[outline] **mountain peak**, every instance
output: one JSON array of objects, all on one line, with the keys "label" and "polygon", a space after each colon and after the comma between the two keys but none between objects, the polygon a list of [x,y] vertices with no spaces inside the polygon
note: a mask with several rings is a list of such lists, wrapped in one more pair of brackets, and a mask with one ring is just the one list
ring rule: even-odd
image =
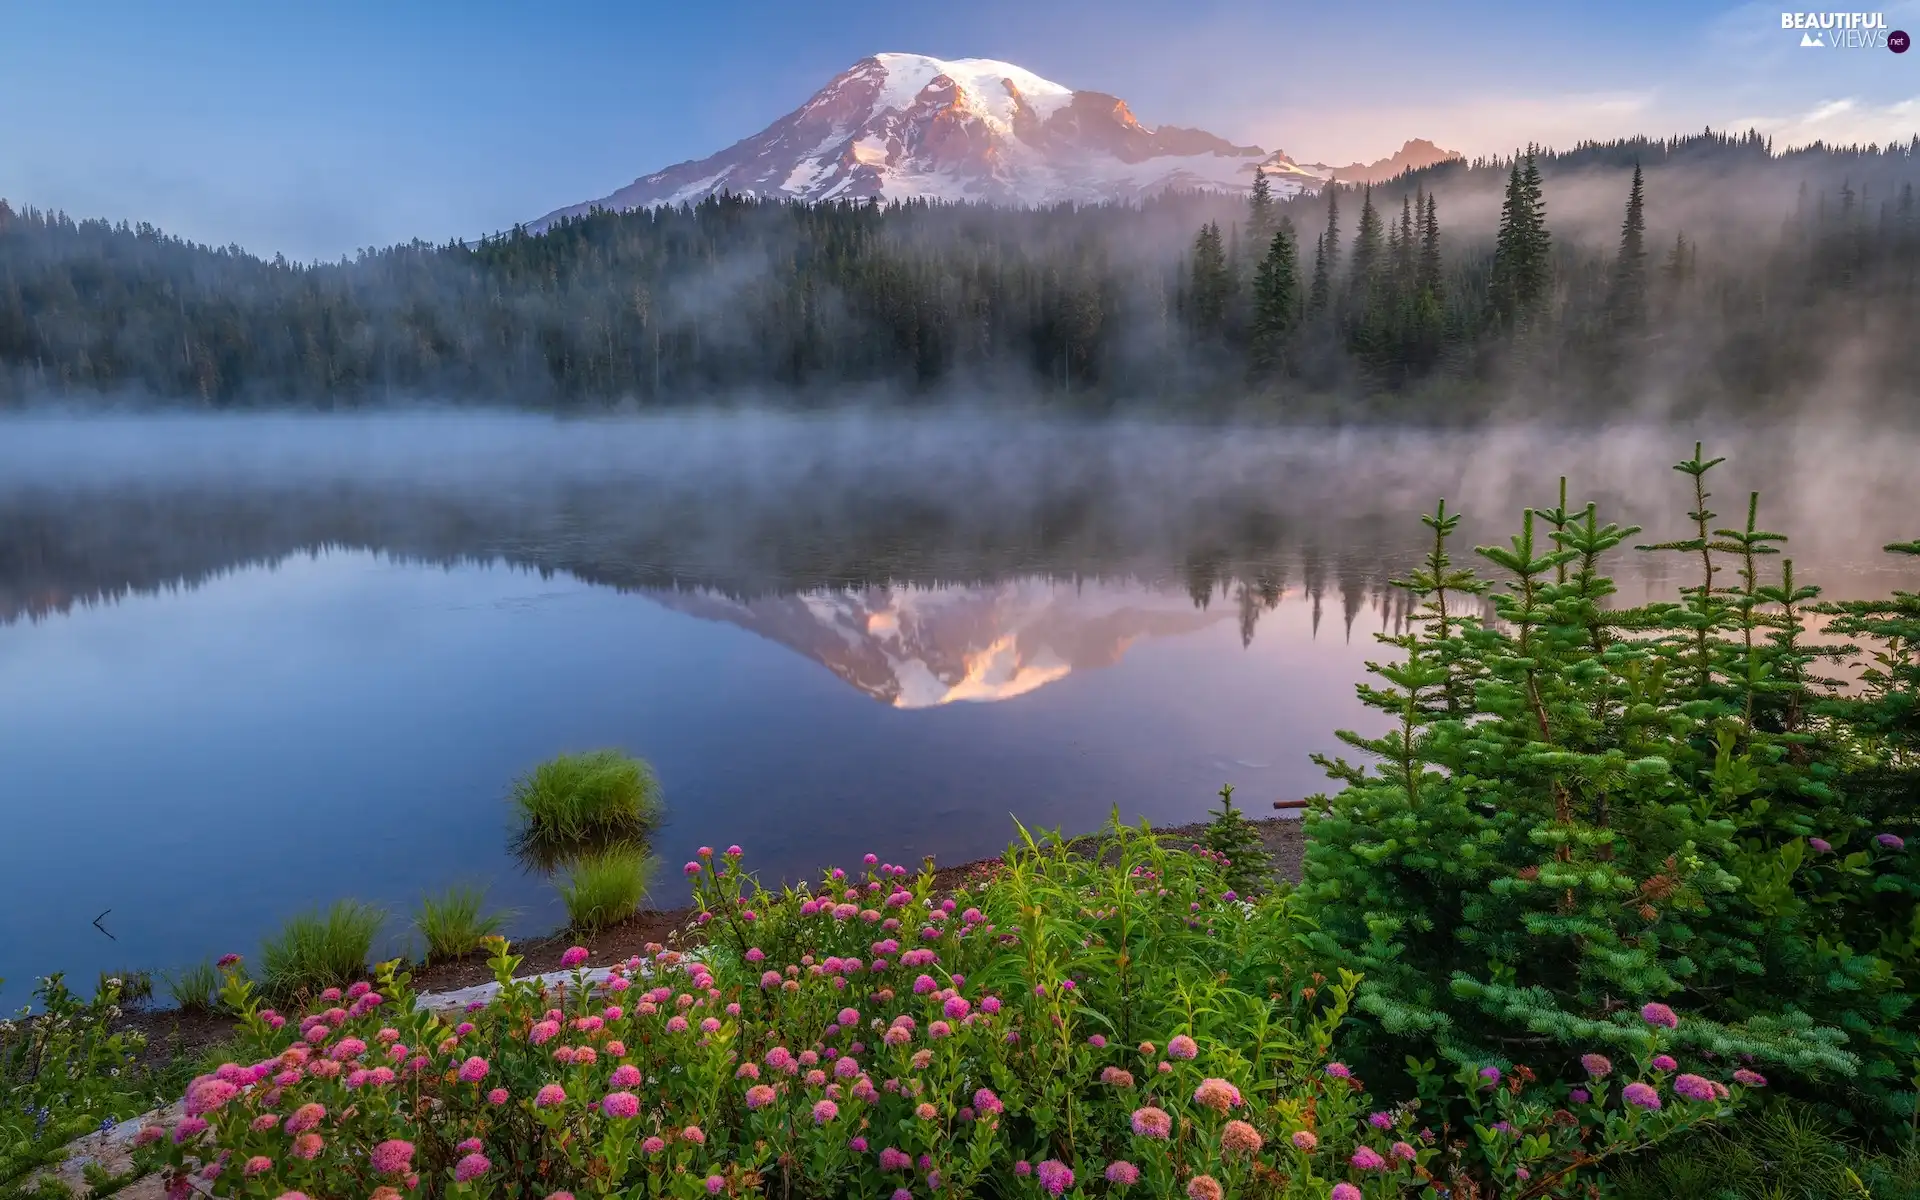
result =
[{"label": "mountain peak", "polygon": [[[944,59],[893,51],[864,58],[836,76],[797,109],[716,155],[667,167],[595,201],[558,210],[533,223],[534,230],[593,208],[627,209],[694,202],[719,192],[803,200],[931,198],[1032,206],[1134,200],[1172,189],[1245,190],[1270,157],[1259,146],[1239,145],[1202,130],[1142,124],[1123,99],[1106,93],[1068,88],[1011,63],[990,59]],[[1297,168],[1273,174],[1278,195],[1314,186],[1327,175]]]}]

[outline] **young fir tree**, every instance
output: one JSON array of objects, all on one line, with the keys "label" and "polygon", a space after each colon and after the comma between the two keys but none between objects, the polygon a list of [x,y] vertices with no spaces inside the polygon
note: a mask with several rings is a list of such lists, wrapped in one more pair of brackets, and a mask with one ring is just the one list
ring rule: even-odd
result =
[{"label": "young fir tree", "polygon": [[1615,328],[1625,331],[1637,330],[1645,320],[1646,264],[1643,177],[1640,165],[1636,161],[1623,222],[1621,239],[1612,274],[1609,313]]},{"label": "young fir tree", "polygon": [[1210,813],[1210,820],[1203,834],[1203,844],[1210,853],[1225,860],[1226,877],[1230,887],[1241,896],[1249,896],[1264,890],[1271,880],[1271,861],[1259,831],[1232,801],[1233,785],[1225,785],[1219,793],[1221,805]]},{"label": "young fir tree", "polygon": [[[1756,498],[1742,526],[1716,527],[1704,479],[1716,463],[1696,454],[1678,466],[1691,489],[1690,536],[1645,549],[1680,555],[1698,578],[1676,601],[1621,607],[1601,562],[1636,532],[1565,504],[1526,512],[1510,544],[1475,551],[1497,576],[1484,582],[1455,564],[1448,549],[1460,518],[1443,507],[1425,521],[1434,534],[1427,560],[1401,584],[1418,604],[1408,633],[1379,639],[1400,651],[1359,694],[1393,723],[1381,737],[1339,734],[1378,765],[1321,760],[1345,788],[1312,817],[1301,895],[1327,964],[1365,972],[1356,1007],[1376,1070],[1434,1054],[1468,1068],[1522,1065],[1579,1079],[1579,1054],[1648,1055],[1666,1004],[1679,1016],[1668,1043],[1757,1065],[1780,1083],[1881,1128],[1901,1126],[1914,1114],[1915,1017],[1905,983],[1920,966],[1920,885],[1901,840],[1876,835],[1871,801],[1849,789],[1860,735],[1809,718],[1818,695],[1803,631],[1814,590],[1767,565],[1779,537],[1758,527]],[[1920,766],[1892,758],[1885,794],[1920,795]],[[1914,694],[1909,676],[1891,708],[1870,695],[1871,713],[1900,715]],[[1476,604],[1484,590],[1496,611],[1484,620]]]},{"label": "young fir tree", "polygon": [[1280,363],[1285,340],[1293,325],[1299,304],[1296,254],[1289,231],[1283,226],[1272,237],[1255,275],[1251,335],[1252,366],[1257,375],[1271,373]]}]

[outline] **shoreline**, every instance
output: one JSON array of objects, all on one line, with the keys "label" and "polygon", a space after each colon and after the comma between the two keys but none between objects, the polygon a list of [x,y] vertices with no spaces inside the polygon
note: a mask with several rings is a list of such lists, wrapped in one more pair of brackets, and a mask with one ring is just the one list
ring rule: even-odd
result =
[{"label": "shoreline", "polygon": [[[587,937],[565,927],[511,943],[522,959],[521,974],[530,975],[560,970],[560,957],[570,946],[585,945],[590,953],[589,962],[603,964],[641,954],[647,942],[684,947],[693,931],[694,906],[683,906],[666,909],[641,909],[625,920]],[[174,1008],[144,1007],[127,1011],[120,1027],[141,1032],[149,1043],[141,1064],[155,1069],[219,1043],[230,1035],[234,1021],[219,1012],[185,1012]],[[1247,817],[1248,824],[1259,831],[1272,863],[1275,878],[1297,883],[1305,841],[1304,824],[1296,817]],[[417,994],[441,993],[493,981],[484,952],[477,951],[461,958],[412,967],[411,985]],[[935,869],[936,888],[949,891],[970,878],[984,875],[1002,858],[997,856]],[[1199,840],[1207,822],[1153,828],[1157,839]],[[1098,834],[1083,834],[1072,840],[1080,843]]]}]

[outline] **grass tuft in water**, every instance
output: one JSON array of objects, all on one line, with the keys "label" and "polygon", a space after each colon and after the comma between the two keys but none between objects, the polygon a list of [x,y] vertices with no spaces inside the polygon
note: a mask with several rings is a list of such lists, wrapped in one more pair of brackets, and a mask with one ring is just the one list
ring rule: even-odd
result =
[{"label": "grass tuft in water", "polygon": [[610,749],[579,754],[564,754],[541,764],[515,782],[510,797],[520,821],[522,842],[559,846],[603,846],[619,842],[640,843],[659,819],[662,807],[659,782],[646,762]]},{"label": "grass tuft in water", "polygon": [[556,886],[566,906],[571,928],[584,933],[594,933],[633,915],[647,896],[647,883],[655,863],[645,852],[635,849],[613,849],[582,858],[573,863]]},{"label": "grass tuft in water", "polygon": [[96,994],[104,994],[110,990],[111,981],[118,980],[118,1003],[129,1008],[140,1006],[151,1001],[155,993],[154,973],[143,968],[116,972],[102,971],[99,976]]},{"label": "grass tuft in water", "polygon": [[508,913],[483,913],[485,894],[483,888],[467,885],[454,885],[438,895],[424,896],[413,923],[426,942],[426,961],[455,959],[479,949],[484,938],[500,932]]},{"label": "grass tuft in water", "polygon": [[205,960],[178,971],[166,973],[163,978],[166,993],[175,1006],[184,1013],[204,1013],[213,1011],[217,1004],[221,985],[220,974],[211,961]]},{"label": "grass tuft in water", "polygon": [[314,911],[293,916],[283,925],[279,933],[262,941],[262,986],[267,994],[283,1001],[311,994],[327,987],[342,986],[365,973],[374,939],[386,919],[386,912],[376,906],[353,900],[340,900],[324,912]]}]

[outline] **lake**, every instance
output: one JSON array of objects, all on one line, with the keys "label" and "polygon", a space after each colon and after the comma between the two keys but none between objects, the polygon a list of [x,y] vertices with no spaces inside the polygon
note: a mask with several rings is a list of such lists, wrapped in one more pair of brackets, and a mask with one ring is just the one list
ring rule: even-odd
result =
[{"label": "lake", "polygon": [[[1690,495],[1671,469],[1701,431],[1639,428],[1569,436],[1525,427],[1485,435],[1092,426],[993,416],[794,417],[753,414],[564,422],[520,415],[0,419],[0,1000],[17,1005],[42,973],[177,967],[230,950],[248,953],[288,914],[349,895],[387,906],[393,950],[422,891],[480,882],[523,934],[563,923],[550,882],[511,857],[505,795],[513,777],[558,751],[618,746],[653,763],[668,801],[655,901],[681,901],[676,865],[697,845],[739,843],[769,879],[873,852],[895,861],[959,862],[1001,851],[1020,821],[1084,832],[1112,811],[1159,824],[1200,819],[1225,782],[1252,813],[1326,786],[1309,753],[1336,749],[1335,728],[1369,726],[1352,688],[1404,612],[1390,583],[1423,548],[1419,517],[1440,494],[1470,514],[1468,546],[1511,533],[1522,504],[1552,504],[1560,471],[1609,518],[1646,524],[1646,540],[1682,536]],[[1715,504],[1733,524],[1751,486],[1767,489],[1762,524],[1798,535],[1797,570],[1846,596],[1907,584],[1876,547],[1918,534],[1920,446],[1834,428],[1724,437]],[[1627,599],[1667,593],[1688,577],[1642,564],[1622,572]]]}]

